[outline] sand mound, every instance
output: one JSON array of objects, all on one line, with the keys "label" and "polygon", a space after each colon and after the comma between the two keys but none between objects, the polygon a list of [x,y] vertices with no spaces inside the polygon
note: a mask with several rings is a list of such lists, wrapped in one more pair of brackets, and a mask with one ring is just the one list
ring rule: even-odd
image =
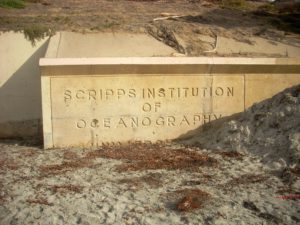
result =
[{"label": "sand mound", "polygon": [[300,84],[281,92],[271,98],[254,105],[242,113],[216,121],[201,128],[191,136],[182,142],[189,144],[194,144],[206,149],[219,149],[244,152],[248,152],[262,157],[263,162],[273,167],[300,166]]}]

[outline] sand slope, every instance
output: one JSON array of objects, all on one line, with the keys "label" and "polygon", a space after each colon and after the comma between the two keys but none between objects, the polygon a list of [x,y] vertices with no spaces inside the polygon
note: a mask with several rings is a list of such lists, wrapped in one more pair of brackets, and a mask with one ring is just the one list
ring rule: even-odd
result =
[{"label": "sand slope", "polygon": [[248,109],[243,113],[231,116],[212,123],[192,133],[190,137],[187,137],[184,143],[195,144],[203,148],[214,149],[221,149],[249,152],[262,158],[262,161],[270,166],[280,167],[292,166],[290,167],[300,166],[300,84],[291,88],[285,90],[271,98],[254,105]]}]

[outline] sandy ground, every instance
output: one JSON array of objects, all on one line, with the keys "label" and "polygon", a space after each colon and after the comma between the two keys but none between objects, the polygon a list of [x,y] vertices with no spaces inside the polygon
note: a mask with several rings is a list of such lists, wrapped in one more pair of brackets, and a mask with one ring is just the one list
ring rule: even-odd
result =
[{"label": "sandy ground", "polygon": [[[130,146],[116,147],[103,147],[98,150],[76,149],[57,149],[46,151],[37,146],[20,141],[1,141],[0,146],[1,155],[0,168],[0,223],[4,225],[13,224],[149,224],[238,224],[299,224],[300,220],[299,214],[300,210],[299,199],[292,196],[299,195],[299,190],[292,186],[281,178],[281,173],[268,168],[255,156],[233,152],[202,150],[195,147],[184,147],[173,143],[165,143],[158,145],[134,144]],[[300,181],[298,176],[298,185]]]},{"label": "sandy ground", "polygon": [[[247,1],[247,7],[234,8],[228,7],[223,7],[219,1],[187,0],[120,0],[116,1],[102,0],[67,0],[63,1],[55,0],[36,0],[35,3],[28,3],[25,9],[10,9],[0,8],[0,31],[24,30],[28,33],[37,34],[42,30],[65,31],[70,31],[83,33],[106,32],[114,33],[119,32],[148,34],[173,48],[180,53],[189,56],[210,55],[225,56],[285,57],[300,57],[300,26],[299,13],[270,13],[261,9],[267,3],[256,1]],[[178,16],[174,18],[160,20],[168,16]]]},{"label": "sandy ground", "polygon": [[230,151],[249,152],[260,157],[265,163],[271,167],[283,168],[287,167],[294,168],[296,167],[300,168],[300,84],[299,84],[284,90],[270,98],[254,104],[243,112],[234,114],[208,123],[203,126],[184,134],[179,137],[183,143],[209,149],[220,149]]}]

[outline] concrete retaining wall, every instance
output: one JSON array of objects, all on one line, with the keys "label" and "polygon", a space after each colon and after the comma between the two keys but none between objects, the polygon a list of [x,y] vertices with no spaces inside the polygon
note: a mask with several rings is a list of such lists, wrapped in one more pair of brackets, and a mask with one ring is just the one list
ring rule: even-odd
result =
[{"label": "concrete retaining wall", "polygon": [[[35,46],[25,39],[22,33],[7,32],[0,34],[0,138],[9,138],[38,136],[42,134],[42,102],[40,69],[38,63],[40,58],[47,57],[41,61],[43,77],[49,79],[63,77],[67,79],[76,79],[80,76],[92,77],[92,81],[96,76],[119,77],[129,76],[141,77],[146,76],[145,82],[141,80],[137,81],[144,85],[148,82],[152,82],[151,77],[166,76],[167,78],[157,82],[167,87],[170,77],[181,76],[182,82],[186,82],[184,77],[201,77],[198,83],[203,79],[207,82],[203,87],[210,86],[210,82],[214,80],[220,80],[220,86],[229,88],[230,81],[222,81],[224,77],[228,77],[239,86],[239,90],[243,90],[242,102],[238,102],[243,105],[232,111],[240,111],[254,103],[269,97],[283,89],[299,83],[299,59],[269,59],[231,58],[171,58],[175,51],[171,48],[146,35],[116,34],[92,34],[86,35],[69,32],[60,32],[50,39],[46,39],[36,42]],[[164,56],[160,58],[156,56]]]},{"label": "concrete retaining wall", "polygon": [[36,42],[36,46],[32,46],[31,42],[25,39],[23,33],[7,32],[0,34],[0,138],[7,138],[20,137],[35,136],[39,133],[41,126],[41,87],[40,74],[38,62],[41,57],[44,57],[48,44],[48,40],[46,39]]},{"label": "concrete retaining wall", "polygon": [[74,146],[93,147],[105,144],[116,144],[131,141],[163,141],[177,138],[183,134],[193,130],[206,123],[219,118],[243,111],[254,103],[270,97],[283,89],[300,83],[300,59],[254,58],[229,58],[197,57],[193,58],[183,57],[178,58],[166,57],[130,57],[128,58],[63,58],[41,59],[40,63],[42,74],[43,114],[44,140],[45,148]]},{"label": "concrete retaining wall", "polygon": [[0,34],[0,138],[12,138],[36,136],[42,133],[41,128],[42,109],[41,104],[41,81],[38,62],[41,57],[45,56],[47,50],[47,57],[101,57],[105,56],[109,57],[124,56],[170,56],[175,50],[146,35],[118,34],[109,33],[87,34],[86,35],[72,32],[59,32],[51,38],[51,44],[48,49],[49,38],[39,41],[33,47],[30,41],[26,40],[23,33],[7,32]]}]

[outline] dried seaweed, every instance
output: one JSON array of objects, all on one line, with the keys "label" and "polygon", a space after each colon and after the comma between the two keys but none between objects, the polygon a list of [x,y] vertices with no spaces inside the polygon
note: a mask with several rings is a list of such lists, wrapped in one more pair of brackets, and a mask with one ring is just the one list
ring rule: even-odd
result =
[{"label": "dried seaweed", "polygon": [[31,204],[37,204],[44,205],[53,206],[53,203],[49,203],[47,199],[43,198],[37,198],[33,199],[28,199],[25,201]]},{"label": "dried seaweed", "polygon": [[267,176],[259,174],[244,174],[236,178],[234,178],[227,182],[224,186],[230,188],[228,187],[232,187],[240,185],[245,185],[250,184],[263,182],[267,180],[268,178]]},{"label": "dried seaweed", "polygon": [[176,209],[181,212],[190,212],[194,210],[202,208],[205,204],[210,198],[211,197],[209,193],[206,192],[199,189],[185,189],[177,191],[176,190],[176,194],[178,194],[182,197],[181,198],[176,205]]},{"label": "dried seaweed", "polygon": [[162,175],[158,173],[151,173],[144,176],[139,177],[129,178],[120,179],[118,182],[122,184],[124,184],[124,183],[131,187],[138,188],[139,188],[145,185],[145,184],[151,187],[152,188],[157,188],[163,186],[163,183],[161,179]]},{"label": "dried seaweed", "polygon": [[74,160],[79,159],[79,157],[77,153],[69,150],[67,151],[65,151],[63,155],[63,158],[66,160]]},{"label": "dried seaweed", "polygon": [[238,160],[242,160],[244,156],[244,155],[236,151],[220,151],[222,152],[217,152],[215,153],[219,154],[224,158],[230,158]]},{"label": "dried seaweed", "polygon": [[2,158],[4,159],[0,159],[0,171],[4,171],[8,169],[9,170],[15,170],[19,169],[19,166],[17,162],[11,159],[7,158]]},{"label": "dried seaweed", "polygon": [[50,175],[54,175],[66,173],[66,172],[84,168],[90,168],[93,166],[93,162],[89,160],[83,159],[77,159],[79,160],[71,161],[65,161],[60,164],[47,165],[41,166],[39,168],[40,171],[43,176]]},{"label": "dried seaweed", "polygon": [[63,194],[71,192],[76,193],[81,193],[83,189],[83,186],[69,184],[67,185],[52,185],[48,187],[51,190],[55,193],[58,193]]},{"label": "dried seaweed", "polygon": [[127,171],[152,170],[164,169],[169,170],[197,170],[201,166],[217,166],[217,161],[205,154],[202,154],[196,151],[185,149],[178,149],[176,150],[165,147],[154,145],[147,145],[144,144],[140,145],[126,145],[113,148],[105,148],[98,150],[90,152],[86,155],[86,158],[93,159],[98,157],[121,160],[128,160],[116,168],[120,172]]}]

